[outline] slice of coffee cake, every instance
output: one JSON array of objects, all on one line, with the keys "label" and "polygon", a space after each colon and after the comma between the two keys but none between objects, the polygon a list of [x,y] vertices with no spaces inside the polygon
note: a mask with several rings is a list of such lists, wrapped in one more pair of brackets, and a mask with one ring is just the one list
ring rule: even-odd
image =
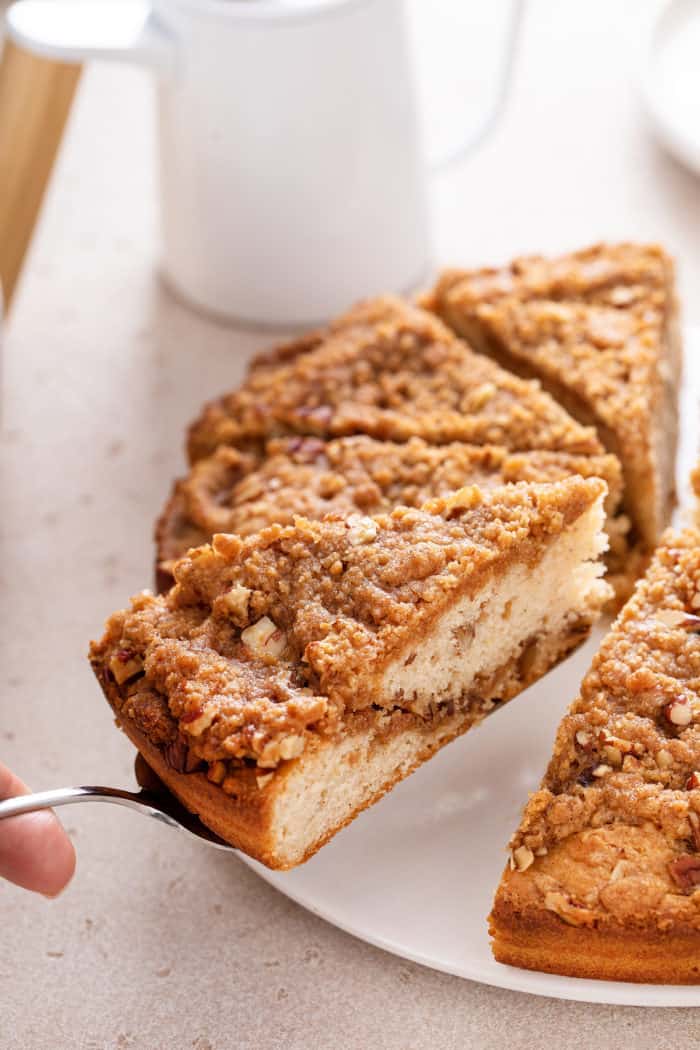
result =
[{"label": "slice of coffee cake", "polygon": [[611,455],[588,456],[546,451],[511,453],[502,448],[455,443],[434,447],[415,437],[401,445],[360,436],[324,441],[318,438],[296,436],[268,441],[263,454],[239,451],[229,446],[221,446],[214,454],[195,463],[187,477],[178,481],[156,527],[157,559],[157,587],[161,591],[172,585],[172,564],[190,548],[208,542],[217,531],[246,536],[270,524],[291,524],[297,514],[316,521],[331,513],[344,515],[353,513],[372,514],[393,510],[398,505],[418,507],[434,496],[444,496],[470,483],[489,488],[508,482],[561,480],[573,474],[602,477],[608,485],[606,527],[613,550],[625,549],[624,518],[617,516],[622,489],[619,462]]},{"label": "slice of coffee cake", "polygon": [[501,269],[447,270],[423,301],[470,344],[521,376],[539,378],[546,390],[580,422],[595,426],[606,448],[620,458],[625,485],[623,503],[631,519],[636,540],[647,553],[652,550],[669,518],[674,498],[674,462],[677,434],[677,401],[681,356],[672,260],[657,246],[629,244],[600,245],[557,258],[523,257]]},{"label": "slice of coffee cake", "polygon": [[293,434],[330,438],[359,434],[400,443],[416,435],[433,444],[456,442],[499,445],[511,451],[545,450],[598,455],[604,450],[594,431],[575,422],[537,383],[525,381],[503,370],[483,355],[472,351],[432,314],[396,298],[386,297],[362,304],[334,323],[321,338],[315,333],[308,342],[316,348],[299,352],[287,346],[279,354],[265,355],[239,389],[206,406],[199,420],[190,428],[189,451],[192,462],[207,456],[223,443],[241,449],[260,448],[269,438]]},{"label": "slice of coffee cake", "polygon": [[494,954],[499,961],[522,967],[582,977],[670,984],[700,982],[700,531],[667,532],[646,574],[601,647],[575,701],[558,729],[552,758],[540,790],[529,798],[520,827],[511,841],[511,863],[502,877],[491,917]]},{"label": "slice of coffee cake", "polygon": [[608,594],[598,556],[606,540],[602,534],[604,482],[571,478],[552,485],[511,484],[485,493],[473,486],[417,509],[398,508],[386,516],[351,515],[270,527],[245,538],[221,534],[174,565],[175,586],[164,598],[143,594],[109,620],[103,639],[91,647],[92,665],[121,725],[165,783],[218,834],[270,866],[286,868],[302,862],[350,820],[441,747],[540,676],[583,639]]}]

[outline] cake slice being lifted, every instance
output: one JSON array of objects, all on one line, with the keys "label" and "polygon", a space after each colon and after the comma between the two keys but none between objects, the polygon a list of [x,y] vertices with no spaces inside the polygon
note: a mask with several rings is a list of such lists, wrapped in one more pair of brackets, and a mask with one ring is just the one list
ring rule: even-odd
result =
[{"label": "cake slice being lifted", "polygon": [[674,498],[674,462],[677,434],[677,400],[681,363],[681,350],[672,260],[657,246],[622,244],[597,246],[553,259],[536,256],[520,258],[502,269],[447,270],[424,302],[469,343],[519,375],[540,379],[545,389],[579,421],[595,426],[606,448],[620,458],[625,486],[623,504],[633,523],[633,536],[642,554],[651,552],[669,518]]},{"label": "cake slice being lifted", "polygon": [[297,514],[316,521],[331,513],[346,515],[351,513],[372,514],[389,511],[400,505],[418,507],[433,497],[443,496],[472,483],[484,488],[521,481],[557,481],[575,474],[585,477],[602,477],[608,484],[606,528],[614,550],[625,544],[625,536],[616,532],[622,485],[619,463],[614,455],[577,455],[565,452],[536,451],[512,453],[498,446],[474,446],[461,443],[433,446],[416,437],[402,444],[357,436],[326,441],[313,437],[297,436],[270,440],[262,453],[244,452],[222,445],[210,456],[195,462],[188,476],[177,482],[156,527],[157,559],[157,586],[161,592],[173,584],[172,564],[192,547],[208,542],[217,531],[246,536],[270,524],[291,524]]},{"label": "cake slice being lifted", "polygon": [[700,983],[700,531],[667,532],[646,574],[602,645],[573,705],[559,727],[551,760],[540,790],[529,798],[520,827],[511,841],[511,864],[504,873],[491,916],[494,955],[499,961],[527,968],[582,977],[657,983]]},{"label": "cake slice being lifted", "polygon": [[442,746],[540,676],[582,640],[608,594],[598,556],[606,540],[602,534],[604,482],[571,478],[553,485],[513,484],[484,493],[473,486],[417,509],[397,508],[390,515],[331,517],[315,523],[298,517],[292,526],[275,525],[246,538],[218,534],[211,545],[194,550],[174,567],[176,586],[164,597],[141,595],[108,622],[103,639],[91,647],[92,665],[123,729],[173,792],[215,832],[271,867],[287,868],[302,862],[347,823]]}]

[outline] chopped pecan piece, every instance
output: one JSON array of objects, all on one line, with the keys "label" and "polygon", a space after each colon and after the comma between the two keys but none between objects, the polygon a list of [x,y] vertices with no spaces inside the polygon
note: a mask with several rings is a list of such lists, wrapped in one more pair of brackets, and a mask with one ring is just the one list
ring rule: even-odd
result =
[{"label": "chopped pecan piece", "polygon": [[119,649],[112,658],[109,664],[109,668],[117,683],[121,685],[130,678],[143,671],[143,661],[138,655],[130,650],[123,649]]},{"label": "chopped pecan piece", "polygon": [[349,532],[348,535],[349,542],[354,546],[360,545],[372,542],[376,538],[378,531],[378,527],[376,523],[372,518],[366,516],[352,515],[348,519]]},{"label": "chopped pecan piece", "polygon": [[690,810],[688,814],[688,818],[691,828],[693,843],[696,850],[700,851],[700,816],[695,811]]},{"label": "chopped pecan piece", "polygon": [[662,610],[655,615],[655,619],[671,629],[680,628],[692,632],[700,631],[700,616],[680,610]]},{"label": "chopped pecan piece", "polygon": [[623,755],[631,753],[635,750],[635,744],[628,740],[601,732],[599,738],[602,744],[606,747],[610,747],[614,748]]},{"label": "chopped pecan piece", "polygon": [[603,756],[608,764],[612,767],[618,767],[622,765],[623,758],[621,750],[617,747],[613,745],[606,745],[603,749]]},{"label": "chopped pecan piece", "polygon": [[668,868],[670,875],[678,887],[685,892],[691,892],[695,887],[700,886],[700,855],[682,854],[673,861],[669,863]]},{"label": "chopped pecan piece", "polygon": [[189,735],[196,737],[201,735],[204,731],[210,727],[217,713],[213,704],[203,708],[199,707],[186,713],[181,716],[181,722]]},{"label": "chopped pecan piece", "polygon": [[689,702],[685,699],[678,699],[665,705],[663,710],[665,718],[673,725],[680,728],[687,727],[693,720],[693,712]]},{"label": "chopped pecan piece", "polygon": [[241,642],[256,655],[260,656],[279,657],[285,649],[287,642],[286,634],[276,626],[274,622],[267,616],[263,616],[260,620],[243,631],[241,635]]},{"label": "chopped pecan piece", "polygon": [[291,735],[281,741],[279,747],[280,758],[284,760],[289,760],[298,757],[304,751],[305,742],[303,738],[299,736]]},{"label": "chopped pecan piece", "polygon": [[573,902],[566,893],[550,891],[545,894],[544,905],[546,909],[552,911],[569,924],[574,926],[589,925],[595,918],[595,912]]},{"label": "chopped pecan piece", "polygon": [[535,858],[533,852],[527,847],[523,845],[512,851],[511,858],[511,868],[520,872],[527,870],[533,863]]},{"label": "chopped pecan piece", "polygon": [[223,781],[227,774],[227,770],[225,762],[221,760],[218,760],[210,764],[207,774],[207,779],[216,784],[220,785]]},{"label": "chopped pecan piece", "polygon": [[165,760],[171,768],[177,772],[183,773],[186,771],[188,759],[188,746],[182,738],[179,736],[174,740],[167,743],[164,747],[162,752]]},{"label": "chopped pecan piece", "polygon": [[196,755],[194,751],[190,749],[187,754],[185,762],[185,773],[191,773],[199,770],[204,767],[204,763],[200,756]]},{"label": "chopped pecan piece", "polygon": [[240,626],[245,626],[248,621],[248,606],[251,593],[250,589],[239,584],[235,584],[221,597],[221,602],[234,621]]}]

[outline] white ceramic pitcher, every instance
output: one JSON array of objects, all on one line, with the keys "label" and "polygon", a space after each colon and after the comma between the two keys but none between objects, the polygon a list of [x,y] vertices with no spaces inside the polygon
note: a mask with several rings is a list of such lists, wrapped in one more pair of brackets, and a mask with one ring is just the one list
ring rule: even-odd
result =
[{"label": "white ceramic pitcher", "polygon": [[72,61],[96,58],[125,60],[151,67],[159,80],[160,166],[164,275],[172,287],[192,304],[225,317],[270,324],[297,325],[325,319],[366,294],[412,288],[426,275],[430,262],[427,179],[403,0],[23,0],[7,11],[8,31],[18,44],[47,57]]}]

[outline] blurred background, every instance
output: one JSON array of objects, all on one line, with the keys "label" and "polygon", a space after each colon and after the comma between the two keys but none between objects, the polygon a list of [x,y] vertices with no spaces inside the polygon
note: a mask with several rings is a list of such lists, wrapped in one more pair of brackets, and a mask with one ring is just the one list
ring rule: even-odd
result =
[{"label": "blurred background", "polygon": [[[663,5],[659,0],[594,0],[588,4],[526,0],[508,95],[500,120],[478,150],[434,176],[431,187],[436,258],[439,263],[481,264],[502,262],[520,252],[548,252],[578,247],[601,238],[659,239],[678,257],[686,320],[698,320],[700,269],[700,180],[664,153],[650,132],[641,95],[650,30]],[[131,274],[148,275],[156,243],[154,87],[148,73],[131,67],[93,63],[84,71],[24,278],[18,312],[27,300],[67,304],[75,284],[88,280],[98,251],[102,290],[124,295],[124,259],[129,256]],[[448,0],[412,0],[423,100],[429,104],[428,144],[442,152],[466,129],[474,128],[492,98],[506,3],[457,5]],[[62,262],[55,273],[57,252]]]}]

